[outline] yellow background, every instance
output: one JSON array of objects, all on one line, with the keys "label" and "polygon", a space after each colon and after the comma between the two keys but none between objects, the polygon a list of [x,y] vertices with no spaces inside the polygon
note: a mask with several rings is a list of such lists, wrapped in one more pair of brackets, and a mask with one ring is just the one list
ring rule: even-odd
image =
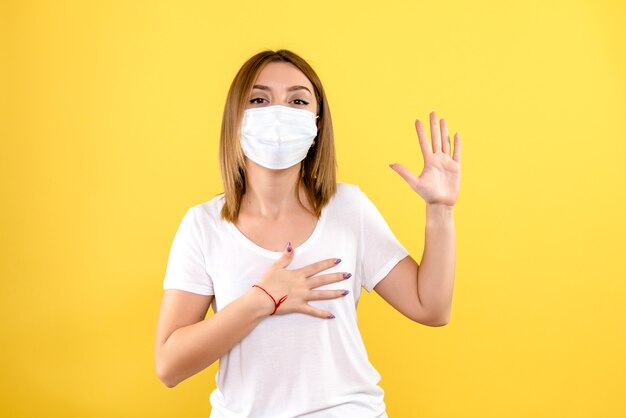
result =
[{"label": "yellow background", "polygon": [[358,184],[370,196],[402,243],[419,263],[424,243],[425,202],[386,164],[397,161],[419,174],[423,165],[413,121],[418,118],[427,123],[432,109],[463,137],[461,192],[455,210],[458,255],[451,323],[436,329],[408,321],[375,293],[364,293],[359,308],[359,323],[372,362],[381,373],[389,417],[625,417],[626,321],[625,215],[626,7],[622,1],[471,1],[300,2],[6,1],[1,4],[0,164],[1,204],[1,417],[208,417],[217,363],[169,390],[156,377],[153,353],[156,324],[167,258],[176,228],[188,208],[222,192],[217,155],[223,105],[232,77],[247,58],[263,49],[291,48],[315,67],[326,88],[335,128],[340,181]]}]

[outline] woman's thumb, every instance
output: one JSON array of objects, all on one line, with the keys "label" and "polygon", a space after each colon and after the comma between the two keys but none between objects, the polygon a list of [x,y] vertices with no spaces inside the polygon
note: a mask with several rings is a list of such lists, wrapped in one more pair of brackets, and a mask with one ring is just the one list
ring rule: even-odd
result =
[{"label": "woman's thumb", "polygon": [[284,250],[280,258],[275,262],[275,266],[279,268],[284,268],[288,266],[291,262],[293,258],[294,250],[292,247],[291,242],[288,242],[284,249]]},{"label": "woman's thumb", "polygon": [[394,163],[389,165],[389,167],[401,176],[411,187],[411,188],[415,190],[417,185],[419,182],[419,178],[416,176],[409,170],[401,164]]}]

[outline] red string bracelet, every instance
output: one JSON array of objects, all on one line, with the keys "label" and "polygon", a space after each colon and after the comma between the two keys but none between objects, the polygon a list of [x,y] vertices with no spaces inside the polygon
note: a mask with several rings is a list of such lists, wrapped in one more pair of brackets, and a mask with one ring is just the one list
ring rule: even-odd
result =
[{"label": "red string bracelet", "polygon": [[284,301],[287,297],[287,295],[283,296],[279,301],[278,304],[276,301],[266,290],[256,284],[251,287],[257,287],[259,288],[269,295],[272,299],[275,305],[275,308],[271,315],[274,315],[280,304],[284,302]]}]

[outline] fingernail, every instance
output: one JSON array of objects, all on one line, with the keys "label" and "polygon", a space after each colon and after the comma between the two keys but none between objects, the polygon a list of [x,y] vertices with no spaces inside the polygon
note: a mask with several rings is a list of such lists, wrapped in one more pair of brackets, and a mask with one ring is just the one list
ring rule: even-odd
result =
[{"label": "fingernail", "polygon": [[341,259],[339,258],[337,258],[334,263],[337,264],[341,262]]},{"label": "fingernail", "polygon": [[330,314],[327,318],[331,319],[336,317],[332,314]]},{"label": "fingernail", "polygon": [[348,294],[349,292],[349,290],[345,290],[342,294],[344,296]]},{"label": "fingernail", "polygon": [[390,164],[389,163],[389,167],[394,168],[392,167],[396,164],[394,163]]},{"label": "fingernail", "polygon": [[287,244],[286,249],[289,253],[290,252],[292,251],[291,243],[290,240]]},{"label": "fingernail", "polygon": [[344,273],[343,275],[344,279],[347,279],[351,277],[351,273]]}]

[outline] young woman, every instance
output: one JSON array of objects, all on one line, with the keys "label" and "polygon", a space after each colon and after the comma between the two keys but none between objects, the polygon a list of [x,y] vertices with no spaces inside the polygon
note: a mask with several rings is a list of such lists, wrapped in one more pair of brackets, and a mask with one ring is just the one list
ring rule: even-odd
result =
[{"label": "young woman", "polygon": [[[254,55],[241,68],[230,86],[223,116],[220,145],[220,161],[224,192],[187,210],[174,237],[164,280],[164,293],[158,322],[155,353],[157,375],[170,388],[220,360],[215,389],[210,395],[211,417],[387,417],[382,388],[378,386],[381,376],[370,363],[357,324],[356,310],[362,287],[369,291],[376,290],[388,303],[411,320],[430,326],[443,326],[449,321],[455,265],[455,235],[452,211],[460,188],[460,137],[456,134],[452,158],[446,123],[442,118],[440,132],[434,112],[430,114],[432,149],[419,119],[415,122],[425,166],[419,178],[398,163],[390,165],[426,202],[426,235],[421,267],[417,264],[393,234],[380,212],[357,185],[337,182],[332,121],[322,83],[307,62],[289,50],[265,51]],[[205,319],[210,304],[215,314]]]}]

